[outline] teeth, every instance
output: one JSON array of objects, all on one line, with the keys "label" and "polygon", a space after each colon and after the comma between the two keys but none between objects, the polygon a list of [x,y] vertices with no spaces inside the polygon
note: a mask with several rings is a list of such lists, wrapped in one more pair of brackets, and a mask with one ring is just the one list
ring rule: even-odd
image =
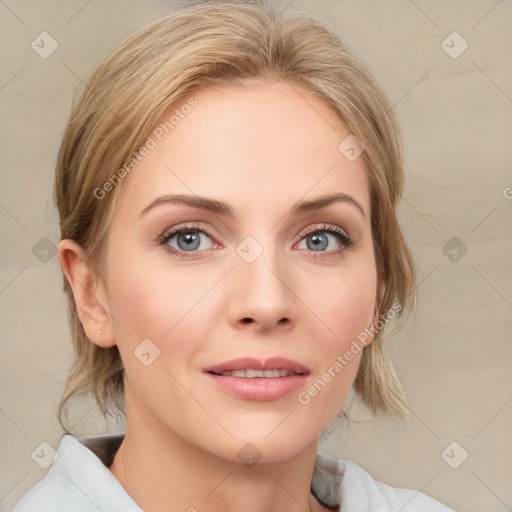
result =
[{"label": "teeth", "polygon": [[284,377],[294,375],[293,371],[283,369],[277,370],[262,370],[249,369],[245,370],[241,370],[227,371],[220,374],[223,376],[229,376],[245,378],[273,378]]}]

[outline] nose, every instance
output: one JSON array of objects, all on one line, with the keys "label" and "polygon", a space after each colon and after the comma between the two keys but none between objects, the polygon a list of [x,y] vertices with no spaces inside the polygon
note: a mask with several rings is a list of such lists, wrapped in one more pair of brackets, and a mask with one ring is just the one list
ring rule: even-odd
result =
[{"label": "nose", "polygon": [[240,329],[258,329],[265,332],[277,328],[287,330],[291,328],[296,322],[298,314],[297,302],[298,298],[294,295],[291,273],[285,269],[283,258],[264,250],[260,256],[250,263],[236,255],[233,271],[230,272],[229,295],[229,306],[228,315],[230,323]]}]

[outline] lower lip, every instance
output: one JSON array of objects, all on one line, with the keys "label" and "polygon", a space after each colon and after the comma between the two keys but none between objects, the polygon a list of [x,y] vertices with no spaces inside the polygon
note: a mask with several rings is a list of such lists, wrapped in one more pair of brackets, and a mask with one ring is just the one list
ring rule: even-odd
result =
[{"label": "lower lip", "polygon": [[224,376],[207,373],[205,374],[219,387],[227,392],[247,400],[268,401],[279,399],[297,391],[303,387],[309,375],[295,375],[286,377],[268,378],[248,378],[228,376]]}]

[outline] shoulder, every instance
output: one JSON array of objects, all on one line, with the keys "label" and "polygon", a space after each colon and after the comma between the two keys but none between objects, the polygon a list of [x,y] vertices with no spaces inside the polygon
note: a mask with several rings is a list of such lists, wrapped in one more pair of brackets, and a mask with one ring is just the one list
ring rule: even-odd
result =
[{"label": "shoulder", "polygon": [[418,491],[409,489],[395,488],[375,480],[360,466],[352,462],[333,458],[319,454],[316,461],[312,482],[312,490],[316,497],[327,506],[340,506],[339,511],[342,512],[356,510],[376,510],[383,512],[400,510],[406,506],[408,512],[455,512],[441,503]]},{"label": "shoulder", "polygon": [[80,438],[66,433],[62,438],[56,457],[46,476],[26,493],[14,508],[13,512],[66,512],[70,510],[77,512],[96,512],[100,510],[122,510],[126,512],[141,512],[140,508],[132,500],[106,466],[103,458],[106,448],[118,446],[121,437],[117,435],[99,436],[92,438]]}]

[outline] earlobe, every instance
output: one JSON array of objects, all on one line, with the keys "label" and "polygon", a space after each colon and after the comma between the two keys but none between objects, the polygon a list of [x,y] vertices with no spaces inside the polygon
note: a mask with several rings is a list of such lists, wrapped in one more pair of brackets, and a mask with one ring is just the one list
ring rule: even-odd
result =
[{"label": "earlobe", "polygon": [[58,245],[58,256],[61,267],[66,278],[72,289],[80,321],[88,338],[94,343],[105,348],[115,345],[115,340],[111,316],[107,308],[107,298],[103,281],[94,271],[87,266],[85,259],[85,252],[81,246],[72,240],[63,238]]}]

